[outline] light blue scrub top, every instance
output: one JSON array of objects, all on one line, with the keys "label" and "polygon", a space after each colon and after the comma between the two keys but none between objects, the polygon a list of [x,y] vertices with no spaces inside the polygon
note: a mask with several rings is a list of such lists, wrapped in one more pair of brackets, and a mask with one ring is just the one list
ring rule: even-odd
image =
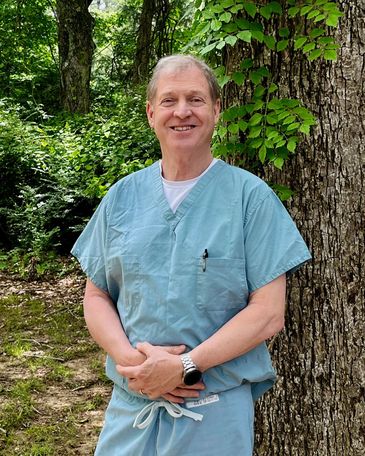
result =
[{"label": "light blue scrub top", "polygon": [[[171,345],[186,344],[188,352],[209,337],[247,305],[249,294],[284,273],[291,273],[311,258],[310,254],[293,221],[276,195],[261,179],[246,171],[229,165],[219,160],[198,182],[178,208],[174,215],[164,195],[158,163],[123,178],[110,189],[71,251],[78,259],[84,272],[97,287],[109,293],[118,310],[124,330],[133,346],[139,341],[147,341],[155,345]],[[206,385],[206,394],[217,393],[250,381],[254,401],[275,382],[275,374],[266,345],[263,343],[244,355],[206,371],[203,378]],[[107,357],[106,374],[118,385],[127,390],[127,380],[117,373],[112,359]],[[202,259],[206,248],[208,252],[208,259]]]}]

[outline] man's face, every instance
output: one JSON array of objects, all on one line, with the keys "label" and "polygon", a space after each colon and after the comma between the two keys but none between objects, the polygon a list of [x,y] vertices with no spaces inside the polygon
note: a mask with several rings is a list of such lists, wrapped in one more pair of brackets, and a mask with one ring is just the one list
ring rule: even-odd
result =
[{"label": "man's face", "polygon": [[195,65],[178,72],[168,69],[161,73],[157,81],[156,92],[153,100],[147,103],[147,113],[149,124],[154,129],[163,153],[176,152],[194,152],[203,154],[209,152],[211,139],[215,125],[219,118],[220,106],[219,100],[213,102],[207,80],[201,71]]}]

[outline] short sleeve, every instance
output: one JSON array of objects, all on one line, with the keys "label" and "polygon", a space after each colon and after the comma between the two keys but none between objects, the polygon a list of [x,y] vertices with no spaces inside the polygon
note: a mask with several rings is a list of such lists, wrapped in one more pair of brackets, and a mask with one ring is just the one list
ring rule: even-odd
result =
[{"label": "short sleeve", "polygon": [[71,254],[76,257],[80,264],[82,269],[89,279],[100,289],[107,291],[107,285],[105,265],[105,250],[108,219],[108,194],[102,201],[72,248]]},{"label": "short sleeve", "polygon": [[291,274],[305,263],[311,259],[310,253],[294,222],[281,202],[274,192],[270,189],[265,196],[246,218],[244,225],[244,235],[246,258],[246,270],[249,293],[267,284],[284,273]]}]

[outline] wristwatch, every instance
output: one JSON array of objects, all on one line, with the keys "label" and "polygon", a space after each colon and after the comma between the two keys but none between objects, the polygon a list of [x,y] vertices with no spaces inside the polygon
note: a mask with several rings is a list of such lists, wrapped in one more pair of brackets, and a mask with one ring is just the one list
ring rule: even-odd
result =
[{"label": "wristwatch", "polygon": [[191,386],[199,382],[202,376],[202,373],[197,367],[189,354],[183,354],[182,356],[181,354],[181,359],[183,366],[183,375],[182,379],[185,385]]}]

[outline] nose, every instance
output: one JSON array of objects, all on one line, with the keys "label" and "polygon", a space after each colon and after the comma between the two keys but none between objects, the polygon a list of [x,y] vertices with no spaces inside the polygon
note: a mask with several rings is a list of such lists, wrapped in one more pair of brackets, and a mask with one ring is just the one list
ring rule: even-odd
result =
[{"label": "nose", "polygon": [[175,108],[174,112],[174,116],[180,118],[180,119],[184,119],[192,115],[192,112],[190,106],[184,101],[180,102],[179,102]]}]

